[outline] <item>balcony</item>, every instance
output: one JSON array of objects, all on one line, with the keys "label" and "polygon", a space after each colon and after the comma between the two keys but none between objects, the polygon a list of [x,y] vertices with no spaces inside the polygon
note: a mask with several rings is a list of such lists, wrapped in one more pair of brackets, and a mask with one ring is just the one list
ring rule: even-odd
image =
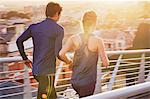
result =
[{"label": "balcony", "polygon": [[[97,74],[97,82],[95,91],[95,95],[94,95],[87,97],[83,98],[86,99],[149,99],[150,97],[150,49],[145,49],[141,50],[137,50],[115,51],[107,51],[110,61],[110,66],[107,68],[101,66],[101,61],[100,59],[98,63]],[[33,77],[31,74],[31,70],[25,66],[24,67],[24,68],[20,70],[9,71],[7,70],[0,72],[1,79],[0,80],[0,99],[36,99],[37,87],[38,83],[34,81],[33,82]],[[55,80],[55,84],[58,96],[61,99],[72,99],[78,99],[77,95],[74,95],[73,90],[66,88],[71,86],[70,82],[69,84],[70,79],[71,71],[63,71],[67,66],[63,65],[62,61],[57,67],[56,75]],[[22,63],[22,58],[20,57],[6,57],[4,58],[0,58],[0,64],[4,67],[9,65],[10,64],[20,62],[18,63]],[[68,53],[69,56],[72,57],[72,54]],[[28,57],[31,58],[32,60],[32,57]]]}]

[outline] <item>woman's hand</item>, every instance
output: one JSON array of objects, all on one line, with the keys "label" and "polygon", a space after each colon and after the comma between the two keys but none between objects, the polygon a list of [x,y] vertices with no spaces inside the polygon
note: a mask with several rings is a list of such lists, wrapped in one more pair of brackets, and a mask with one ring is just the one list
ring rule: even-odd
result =
[{"label": "woman's hand", "polygon": [[68,68],[71,69],[72,69],[73,65],[73,61],[71,59],[70,62],[68,64]]},{"label": "woman's hand", "polygon": [[66,64],[64,61],[64,64],[62,64],[68,66],[69,69],[72,69],[73,64],[72,60],[69,60]]}]

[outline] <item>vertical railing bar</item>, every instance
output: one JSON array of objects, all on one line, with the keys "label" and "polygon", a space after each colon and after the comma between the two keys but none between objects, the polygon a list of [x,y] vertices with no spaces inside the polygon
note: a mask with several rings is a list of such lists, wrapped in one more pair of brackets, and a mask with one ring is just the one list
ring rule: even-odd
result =
[{"label": "vertical railing bar", "polygon": [[118,59],[115,67],[113,73],[112,71],[112,76],[110,80],[109,79],[108,88],[109,91],[113,89],[112,88],[114,84],[115,78],[117,74],[119,67],[119,63],[120,65],[123,54],[120,54],[119,58]]},{"label": "vertical railing bar", "polygon": [[138,83],[143,83],[145,78],[144,77],[145,73],[144,75],[145,71],[144,73],[145,67],[145,53],[142,53],[141,58],[140,70],[139,73],[140,71],[138,79]]},{"label": "vertical railing bar", "polygon": [[150,81],[150,69],[147,77],[146,80],[146,81]]},{"label": "vertical railing bar", "polygon": [[29,75],[28,68],[27,66],[24,66],[25,70],[24,75],[24,85],[25,83],[24,90],[25,94],[23,95],[23,99],[31,99],[32,97],[32,95],[31,88]]},{"label": "vertical railing bar", "polygon": [[102,88],[101,83],[102,79],[101,66],[98,65],[97,68],[97,78],[95,88],[94,94],[101,93],[102,92]]},{"label": "vertical railing bar", "polygon": [[61,62],[60,65],[59,65],[55,75],[55,81],[54,86],[56,86],[61,72],[62,70],[63,62]]}]

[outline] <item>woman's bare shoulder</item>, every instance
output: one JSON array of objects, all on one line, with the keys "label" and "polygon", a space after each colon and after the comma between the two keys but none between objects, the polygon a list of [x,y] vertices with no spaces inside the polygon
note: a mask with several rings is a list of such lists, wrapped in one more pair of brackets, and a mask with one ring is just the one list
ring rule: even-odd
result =
[{"label": "woman's bare shoulder", "polygon": [[104,40],[102,38],[96,35],[94,35],[93,37],[92,35],[92,39],[96,41],[97,42],[102,42]]},{"label": "woman's bare shoulder", "polygon": [[70,37],[74,42],[75,39],[75,41],[80,39],[80,34],[75,34]]}]

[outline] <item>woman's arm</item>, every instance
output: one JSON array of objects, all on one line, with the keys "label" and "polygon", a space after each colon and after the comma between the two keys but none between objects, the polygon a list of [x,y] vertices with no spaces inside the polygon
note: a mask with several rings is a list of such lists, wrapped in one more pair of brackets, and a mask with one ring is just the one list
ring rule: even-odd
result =
[{"label": "woman's arm", "polygon": [[72,39],[74,38],[70,37],[67,41],[66,43],[60,51],[59,54],[59,58],[67,64],[68,64],[72,63],[71,59],[68,58],[70,57],[67,57],[66,53],[72,50],[73,50],[74,46],[73,40]]},{"label": "woman's arm", "polygon": [[106,54],[103,40],[99,38],[98,41],[98,52],[101,58],[102,62],[105,67],[109,66],[109,60]]}]

